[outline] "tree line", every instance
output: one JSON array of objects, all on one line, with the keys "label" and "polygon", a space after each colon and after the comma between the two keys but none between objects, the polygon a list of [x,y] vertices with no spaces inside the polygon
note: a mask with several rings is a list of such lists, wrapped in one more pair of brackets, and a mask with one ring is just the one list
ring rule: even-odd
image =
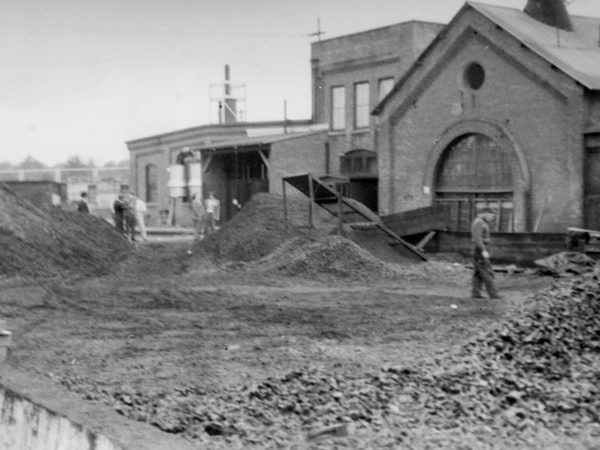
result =
[{"label": "tree line", "polygon": [[109,161],[101,165],[98,164],[91,158],[85,161],[79,156],[69,156],[66,161],[53,165],[48,165],[29,155],[28,155],[19,163],[15,164],[5,161],[0,163],[0,170],[8,170],[15,169],[19,170],[40,169],[45,169],[76,168],[104,168],[128,166],[129,162],[127,159],[119,161]]}]

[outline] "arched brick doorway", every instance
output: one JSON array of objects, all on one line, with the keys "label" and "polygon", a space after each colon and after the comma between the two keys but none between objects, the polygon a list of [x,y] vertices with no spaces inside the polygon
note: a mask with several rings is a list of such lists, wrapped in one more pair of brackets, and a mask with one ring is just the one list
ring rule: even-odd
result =
[{"label": "arched brick doorway", "polygon": [[435,178],[435,202],[449,204],[451,215],[451,228],[462,231],[468,231],[472,220],[481,208],[492,208],[496,213],[496,221],[491,227],[493,231],[506,232],[514,231],[514,180],[512,156],[506,148],[487,135],[480,133],[467,133],[453,139],[442,153],[438,163]]}]

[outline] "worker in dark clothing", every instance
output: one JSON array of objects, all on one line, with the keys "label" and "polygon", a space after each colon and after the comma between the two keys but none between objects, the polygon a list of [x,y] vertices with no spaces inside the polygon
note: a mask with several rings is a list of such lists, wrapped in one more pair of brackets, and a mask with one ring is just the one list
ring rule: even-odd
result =
[{"label": "worker in dark clothing", "polygon": [[473,260],[472,292],[471,293],[472,298],[484,298],[482,294],[482,283],[485,287],[490,299],[497,299],[501,298],[498,293],[495,285],[492,267],[489,258],[490,231],[488,224],[493,221],[495,214],[490,210],[482,210],[477,215],[472,224],[471,229],[473,248],[472,256]]},{"label": "worker in dark clothing", "polygon": [[87,194],[86,192],[82,192],[81,194],[79,203],[77,208],[78,212],[89,213],[89,208],[87,202]]},{"label": "worker in dark clothing", "polygon": [[124,225],[126,205],[125,204],[124,197],[121,193],[113,204],[114,216],[114,220],[115,226],[120,233],[125,233],[125,225]]},{"label": "worker in dark clothing", "polygon": [[135,200],[135,196],[130,193],[129,198],[124,200],[124,204],[125,208],[124,212],[125,226],[125,232],[128,237],[130,241],[136,241],[135,237],[137,220],[136,217]]}]

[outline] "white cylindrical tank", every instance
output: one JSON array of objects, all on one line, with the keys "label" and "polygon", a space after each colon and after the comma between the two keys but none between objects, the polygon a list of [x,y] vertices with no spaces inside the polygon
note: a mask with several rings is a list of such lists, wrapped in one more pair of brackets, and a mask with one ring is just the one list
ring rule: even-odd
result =
[{"label": "white cylindrical tank", "polygon": [[193,162],[188,165],[188,173],[189,177],[188,181],[189,193],[191,196],[196,193],[202,194],[202,167],[200,162]]},{"label": "white cylindrical tank", "polygon": [[185,171],[185,166],[180,164],[174,164],[169,167],[169,182],[168,180],[169,196],[172,198],[184,197],[186,188]]}]

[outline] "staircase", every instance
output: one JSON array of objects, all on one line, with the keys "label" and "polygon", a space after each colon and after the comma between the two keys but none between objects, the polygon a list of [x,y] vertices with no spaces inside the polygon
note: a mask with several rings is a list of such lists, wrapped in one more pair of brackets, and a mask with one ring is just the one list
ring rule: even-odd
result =
[{"label": "staircase", "polygon": [[311,199],[311,208],[309,212],[309,225],[312,226],[312,204],[318,205],[339,219],[340,229],[343,223],[349,225],[356,229],[365,228],[376,228],[391,239],[390,245],[404,249],[408,256],[423,261],[427,260],[423,253],[417,248],[404,240],[384,225],[379,216],[361,203],[353,199],[344,197],[335,190],[310,174],[302,174],[282,178],[284,201],[284,208],[286,204],[286,182]]}]

